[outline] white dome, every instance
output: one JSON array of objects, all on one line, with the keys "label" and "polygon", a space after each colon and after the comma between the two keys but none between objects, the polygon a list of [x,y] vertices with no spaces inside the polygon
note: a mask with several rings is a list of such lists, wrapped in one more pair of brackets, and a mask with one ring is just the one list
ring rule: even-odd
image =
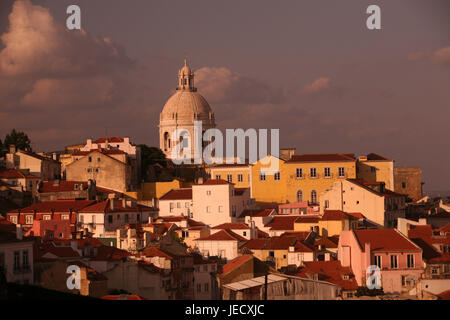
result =
[{"label": "white dome", "polygon": [[194,119],[204,120],[208,120],[212,118],[212,112],[211,108],[205,98],[196,92],[184,90],[178,90],[175,94],[170,97],[166,103],[161,113],[161,120],[188,120],[192,121]]}]

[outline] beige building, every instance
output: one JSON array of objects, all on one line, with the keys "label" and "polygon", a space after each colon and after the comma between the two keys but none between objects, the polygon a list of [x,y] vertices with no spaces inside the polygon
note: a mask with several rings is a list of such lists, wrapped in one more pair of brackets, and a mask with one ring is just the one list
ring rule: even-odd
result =
[{"label": "beige building", "polygon": [[[179,70],[178,77],[178,85],[175,92],[166,103],[160,115],[159,131],[160,137],[160,149],[165,153],[167,158],[172,158],[172,150],[179,141],[183,143],[185,148],[190,148],[191,158],[194,158],[194,121],[200,121],[202,124],[202,132],[198,132],[201,134],[208,129],[215,127],[215,121],[214,114],[205,98],[199,94],[194,86],[194,73],[187,64],[186,59],[184,66]],[[172,134],[175,129],[185,129],[189,134],[189,138],[186,135],[179,139],[173,139]],[[202,151],[202,148],[198,151]]]},{"label": "beige building", "polygon": [[11,169],[25,169],[29,170],[29,173],[39,177],[43,180],[49,180],[58,179],[61,174],[61,166],[59,162],[55,159],[43,156],[29,151],[21,150],[16,150],[15,146],[11,144],[9,153],[6,154],[5,159],[6,168]]},{"label": "beige building", "polygon": [[105,188],[120,192],[124,192],[133,189],[132,180],[132,167],[127,163],[127,154],[120,150],[95,150],[88,152],[79,152],[74,154],[75,161],[66,166],[66,179],[72,181],[87,181],[92,180],[96,182],[96,186]]},{"label": "beige building", "polygon": [[357,172],[357,178],[369,182],[384,182],[386,189],[394,190],[394,160],[390,159],[374,153],[370,153],[369,155],[363,156],[358,157],[356,170]]},{"label": "beige building", "polygon": [[159,217],[172,216],[180,216],[191,217],[192,215],[193,202],[192,199],[192,188],[182,188],[180,189],[173,189],[168,192],[160,198],[158,202],[159,210]]},{"label": "beige building", "polygon": [[402,194],[406,194],[410,199],[414,201],[419,199],[423,196],[422,189],[422,171],[420,167],[394,167],[394,191]]},{"label": "beige building", "polygon": [[392,228],[397,226],[397,218],[405,218],[405,196],[386,189],[383,183],[369,183],[354,179],[350,179],[342,181],[336,181],[331,190],[326,191],[322,194],[320,208],[322,214],[326,210],[339,210],[352,213],[358,212],[363,214],[367,221],[378,226],[388,228]]}]

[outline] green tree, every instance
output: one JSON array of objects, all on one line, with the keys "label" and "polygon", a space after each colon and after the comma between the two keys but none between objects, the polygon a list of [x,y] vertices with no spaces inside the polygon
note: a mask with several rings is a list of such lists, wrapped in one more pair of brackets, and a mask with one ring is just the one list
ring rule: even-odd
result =
[{"label": "green tree", "polygon": [[13,130],[8,134],[6,136],[4,140],[4,144],[5,148],[9,148],[10,145],[15,145],[17,149],[26,150],[31,150],[31,142],[27,134],[21,131],[16,131],[15,129],[11,129]]},{"label": "green tree", "polygon": [[157,163],[164,167],[166,166],[166,159],[165,155],[162,151],[162,150],[156,147],[150,147],[144,144],[141,144],[137,146],[139,146],[141,150],[141,158],[142,174],[145,175],[145,171],[146,173],[148,167]]}]

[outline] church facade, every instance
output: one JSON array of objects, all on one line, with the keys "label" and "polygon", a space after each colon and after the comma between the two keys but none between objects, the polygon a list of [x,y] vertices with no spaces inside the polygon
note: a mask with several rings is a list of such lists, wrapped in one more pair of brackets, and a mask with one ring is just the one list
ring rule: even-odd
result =
[{"label": "church facade", "polygon": [[[202,125],[202,135],[207,130],[216,126],[214,114],[210,106],[204,97],[198,93],[194,85],[194,73],[190,68],[185,59],[184,66],[179,70],[178,77],[178,85],[174,94],[169,98],[160,114],[159,130],[160,142],[160,148],[165,154],[168,159],[172,159],[175,146],[179,143],[183,143],[183,148],[189,148],[192,160],[194,157],[194,122],[199,121]],[[182,133],[174,137],[172,136],[176,129],[187,134]],[[206,144],[202,143],[202,150]]]}]

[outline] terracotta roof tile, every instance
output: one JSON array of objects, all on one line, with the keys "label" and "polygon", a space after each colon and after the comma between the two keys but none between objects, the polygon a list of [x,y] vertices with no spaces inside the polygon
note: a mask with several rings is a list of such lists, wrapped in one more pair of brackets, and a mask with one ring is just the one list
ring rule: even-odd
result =
[{"label": "terracotta roof tile", "polygon": [[196,241],[244,241],[248,240],[228,229],[225,229],[210,235],[206,237],[196,239]]},{"label": "terracotta roof tile", "polygon": [[371,247],[371,251],[419,251],[420,249],[413,243],[394,229],[368,229],[366,230],[353,230],[353,231],[360,246],[364,251],[365,243],[370,243]]},{"label": "terracotta roof tile", "polygon": [[222,275],[225,275],[234,270],[241,265],[246,262],[254,258],[253,257],[253,256],[249,254],[245,254],[232,260],[226,264],[222,266]]},{"label": "terracotta roof tile", "polygon": [[160,198],[159,200],[192,200],[192,188],[182,188],[180,189],[173,189],[169,191]]},{"label": "terracotta roof tile", "polygon": [[311,154],[293,155],[287,162],[287,163],[298,162],[342,162],[355,161],[355,155],[353,154],[343,154],[337,153],[339,154]]}]

